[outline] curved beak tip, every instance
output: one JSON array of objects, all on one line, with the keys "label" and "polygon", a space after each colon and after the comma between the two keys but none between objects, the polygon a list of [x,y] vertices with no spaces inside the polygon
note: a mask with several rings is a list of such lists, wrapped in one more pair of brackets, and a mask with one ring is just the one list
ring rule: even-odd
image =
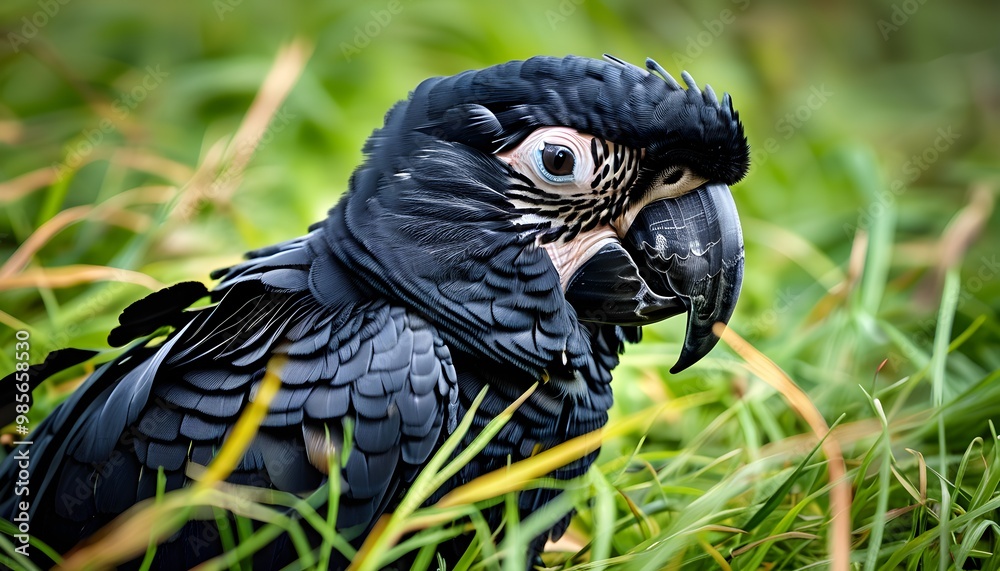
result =
[{"label": "curved beak tip", "polygon": [[643,206],[619,243],[607,245],[575,273],[566,290],[566,298],[575,308],[581,320],[618,325],[641,326],[687,312],[687,325],[685,338],[678,360],[670,371],[676,373],[688,368],[709,353],[720,339],[714,330],[719,323],[726,324],[732,316],[742,284],[744,255],[741,229],[734,202],[728,186],[717,183],[709,183],[678,197],[660,199]]},{"label": "curved beak tip", "polygon": [[744,258],[742,231],[732,196],[727,186],[720,184],[707,184],[692,192],[677,198],[658,201],[644,207],[629,233],[629,240],[633,253],[644,256],[649,267],[661,277],[659,287],[652,286],[654,290],[666,289],[683,300],[687,313],[686,334],[679,358],[670,371],[678,374],[707,355],[718,342],[717,324],[727,324],[733,313],[742,285]]},{"label": "curved beak tip", "polygon": [[713,349],[720,339],[719,334],[726,324],[720,321],[714,324],[708,331],[702,331],[694,332],[688,329],[680,354],[676,362],[670,369],[671,374],[676,374],[688,368],[702,359]]}]

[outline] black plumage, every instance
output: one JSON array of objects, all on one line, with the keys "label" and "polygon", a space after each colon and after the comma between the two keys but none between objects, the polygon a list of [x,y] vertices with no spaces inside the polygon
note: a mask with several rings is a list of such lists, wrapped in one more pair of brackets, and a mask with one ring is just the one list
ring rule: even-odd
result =
[{"label": "black plumage", "polygon": [[[59,551],[66,551],[133,504],[155,494],[157,469],[166,472],[168,490],[189,484],[190,466],[210,464],[238,416],[255,397],[269,362],[281,356],[280,386],[254,440],[228,481],[306,494],[324,483],[330,461],[339,461],[348,422],[354,437],[343,469],[337,526],[358,545],[380,515],[392,510],[419,470],[451,432],[484,386],[490,386],[466,442],[535,382],[544,380],[498,436],[435,495],[434,500],[459,484],[604,425],[612,401],[611,374],[625,343],[640,340],[640,325],[688,310],[695,360],[715,343],[703,340],[705,323],[729,319],[742,274],[742,244],[734,212],[692,218],[683,243],[656,249],[677,230],[660,228],[645,204],[663,200],[664,172],[683,167],[692,184],[676,191],[722,201],[718,185],[733,184],[745,174],[749,156],[742,127],[727,95],[720,103],[708,87],[702,92],[685,73],[686,90],[652,61],[646,70],[615,60],[539,57],[424,82],[392,109],[364,147],[366,160],[354,173],[344,198],[306,236],[249,253],[246,261],[212,274],[220,282],[210,291],[198,282],[184,282],[153,294],[125,309],[108,343],[132,346],[119,358],[99,366],[89,379],[35,431],[32,471],[32,528]],[[576,130],[595,161],[593,172],[579,172],[579,191],[541,182],[507,155],[538,130],[557,126]],[[191,565],[221,552],[219,543],[200,544],[206,522],[190,522],[158,550],[160,566]],[[565,276],[559,249],[595,232],[617,233],[613,255],[593,251]],[[93,355],[65,350],[34,369],[32,383]],[[295,559],[295,549],[282,537],[256,556],[268,568]],[[543,507],[558,492],[541,487],[520,494],[519,505],[525,514]],[[12,518],[12,461],[2,464],[0,516]],[[553,472],[552,477],[564,480],[586,473],[597,452]],[[566,528],[566,519],[534,542],[535,551]],[[726,262],[727,272],[680,276]],[[489,509],[488,523],[499,524],[500,509]],[[646,213],[633,225],[629,208]],[[703,234],[716,242],[697,243]]]}]

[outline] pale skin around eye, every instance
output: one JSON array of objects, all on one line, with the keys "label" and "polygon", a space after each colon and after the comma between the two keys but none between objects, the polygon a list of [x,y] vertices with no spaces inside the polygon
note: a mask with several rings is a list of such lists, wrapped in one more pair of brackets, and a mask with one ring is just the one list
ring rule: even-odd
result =
[{"label": "pale skin around eye", "polygon": [[[527,136],[518,146],[498,154],[497,158],[509,164],[511,168],[529,179],[533,186],[547,193],[568,198],[583,199],[597,192],[590,186],[595,176],[595,165],[591,147],[594,136],[566,127],[541,127]],[[570,241],[561,240],[539,245],[547,251],[560,276],[564,290],[578,268],[607,244],[620,242],[641,208],[652,201],[680,196],[704,184],[706,180],[681,165],[669,167],[657,175],[656,182],[643,195],[628,203],[622,214],[608,223],[578,234]],[[572,176],[546,176],[542,152],[546,145],[562,147],[572,153],[574,167]],[[541,215],[527,214],[524,222],[551,221],[555,226],[561,222],[557,215],[547,219]],[[511,202],[515,208],[531,211],[532,205],[513,198]],[[626,193],[628,188],[613,188],[610,193]]]}]

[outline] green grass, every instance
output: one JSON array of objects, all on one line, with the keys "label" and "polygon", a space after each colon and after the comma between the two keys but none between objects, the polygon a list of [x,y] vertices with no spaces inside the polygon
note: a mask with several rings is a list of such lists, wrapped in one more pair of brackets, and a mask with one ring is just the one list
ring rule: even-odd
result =
[{"label": "green grass", "polygon": [[[540,456],[512,468],[518,477],[474,482],[435,506],[423,504],[453,465],[440,456],[356,563],[375,569],[411,551],[420,569],[438,569],[434,545],[461,532],[474,534],[473,546],[453,570],[519,569],[527,540],[573,508],[579,512],[565,538],[544,556],[548,566],[566,569],[827,569],[836,554],[853,569],[1000,569],[1000,450],[994,425],[1000,417],[1000,230],[993,207],[1000,181],[995,149],[1000,148],[1000,54],[993,30],[1000,10],[990,5],[928,2],[883,36],[899,2],[781,5],[761,2],[679,3],[519,1],[509,3],[407,2],[382,25],[389,3],[326,2],[278,9],[273,3],[223,2],[136,6],[125,2],[67,3],[27,43],[0,47],[0,372],[14,370],[15,331],[30,331],[32,361],[61,346],[107,349],[105,338],[123,307],[161,284],[201,278],[248,250],[300,235],[337,200],[365,140],[389,106],[424,78],[537,54],[615,55],[636,63],[651,55],[676,74],[682,68],[734,97],[754,149],[752,174],[734,190],[746,237],[746,280],[732,326],[749,344],[721,345],[695,367],[676,376],[666,372],[680,349],[683,322],[647,327],[644,343],[630,348],[614,378],[616,402],[597,465],[548,508],[518,522],[512,509],[500,535],[477,514],[484,505],[513,505],[511,488],[554,484],[541,478],[556,455]],[[306,498],[221,487],[163,494],[134,515],[135,526],[182,522],[193,514],[234,522],[223,538],[235,547],[208,569],[231,569],[278,532],[292,533],[306,567],[352,549],[316,509],[338,495],[326,487]],[[88,370],[84,365],[39,388],[30,423],[50,413]],[[32,1],[0,5],[5,39],[42,9]],[[296,52],[281,51],[295,40],[308,61],[297,77],[266,78],[279,52],[291,77],[299,67]],[[141,556],[149,536],[134,545],[111,540],[96,551],[108,558],[128,547]],[[11,538],[0,533],[0,564],[19,567]],[[852,500],[846,512],[836,512],[830,498],[849,485]],[[324,541],[315,550],[304,543],[305,529],[317,529]],[[282,101],[263,97],[265,84],[289,89]],[[555,452],[580,455],[593,443],[575,442]],[[794,380],[750,354],[752,345]],[[378,31],[357,48],[358,29]],[[840,454],[844,477],[831,482]],[[836,535],[849,515],[846,538]]]}]

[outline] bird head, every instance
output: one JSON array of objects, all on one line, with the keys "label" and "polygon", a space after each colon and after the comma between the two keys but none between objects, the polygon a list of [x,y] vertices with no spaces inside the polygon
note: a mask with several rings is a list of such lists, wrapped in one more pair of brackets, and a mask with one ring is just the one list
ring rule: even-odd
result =
[{"label": "bird head", "polygon": [[701,359],[718,342],[711,327],[732,317],[743,277],[743,245],[740,225],[729,188],[748,172],[749,147],[729,95],[719,100],[710,87],[700,88],[686,72],[682,76],[683,86],[651,59],[643,69],[606,55],[605,61],[571,56],[564,58],[538,57],[426,81],[388,113],[384,125],[366,143],[366,163],[355,172],[347,198],[330,214],[343,222],[329,245],[337,257],[362,274],[363,282],[422,311],[457,344],[530,371],[581,358],[588,351],[580,323],[637,327],[686,312],[686,337],[674,372]]}]

